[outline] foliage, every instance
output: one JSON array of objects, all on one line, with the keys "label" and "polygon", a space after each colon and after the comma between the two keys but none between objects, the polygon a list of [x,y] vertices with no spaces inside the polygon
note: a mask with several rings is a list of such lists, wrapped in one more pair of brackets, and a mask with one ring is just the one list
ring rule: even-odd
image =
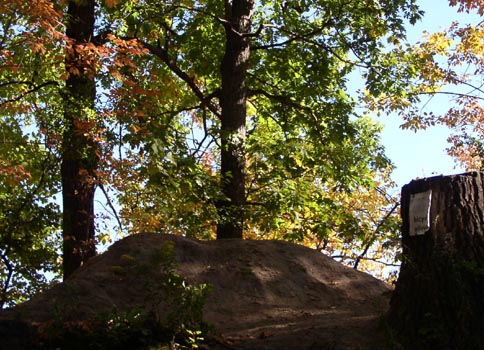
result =
[{"label": "foliage", "polygon": [[[403,127],[415,130],[421,130],[437,125],[448,127],[452,133],[448,140],[450,145],[447,151],[456,161],[469,170],[481,170],[483,162],[482,139],[484,135],[481,102],[483,95],[481,79],[484,69],[484,47],[482,43],[484,38],[484,27],[482,23],[468,24],[453,22],[444,30],[433,33],[425,33],[423,41],[411,47],[402,46],[397,56],[403,69],[407,74],[401,78],[409,82],[403,94],[399,97],[388,94],[382,94],[370,104],[375,110],[398,111],[404,120]],[[458,12],[475,12],[482,14],[484,8],[481,1],[450,0],[450,6],[458,6]],[[448,97],[451,107],[446,111],[441,113],[427,108],[433,99],[444,102]]]},{"label": "foliage", "polygon": [[[235,174],[221,173],[224,135],[221,119],[223,89],[221,67],[230,35],[229,12],[221,1],[105,1],[97,5],[95,34],[88,42],[76,43],[64,35],[65,7],[43,0],[30,7],[13,0],[0,4],[2,29],[1,66],[0,103],[2,115],[24,127],[31,120],[31,130],[21,127],[23,134],[32,133],[32,140],[46,140],[29,158],[39,160],[48,155],[57,160],[63,159],[62,138],[70,129],[66,106],[76,101],[66,99],[65,82],[78,77],[95,80],[98,91],[94,106],[90,103],[80,110],[74,133],[94,148],[100,163],[88,178],[106,196],[106,205],[117,222],[111,229],[125,233],[153,230],[207,239],[215,236],[215,226],[222,221],[218,208],[228,197],[223,185]],[[251,48],[244,82],[247,102],[243,105],[247,119],[243,143],[239,151],[247,165],[244,170],[246,191],[242,209],[245,237],[288,239],[321,248],[329,253],[358,261],[370,252],[379,250],[396,237],[394,204],[387,196],[391,166],[378,139],[379,127],[368,118],[357,112],[357,102],[348,84],[351,74],[361,70],[371,97],[386,92],[396,98],[406,94],[406,81],[400,78],[412,72],[400,65],[396,55],[387,46],[405,40],[405,20],[413,23],[422,16],[413,0],[362,3],[355,1],[258,1],[251,16],[250,33],[246,33]],[[59,168],[50,166],[46,192],[52,195],[59,186]],[[66,64],[66,54],[78,58],[77,64]],[[99,239],[109,240],[109,232],[97,232]]]},{"label": "foliage", "polygon": [[[349,191],[342,191],[335,182],[327,179],[332,177],[323,175],[329,170],[326,162],[313,159],[310,150],[313,146],[302,137],[298,137],[288,133],[286,137],[276,138],[278,126],[271,119],[259,126],[259,131],[264,139],[253,145],[249,142],[248,151],[255,155],[249,163],[248,172],[248,205],[252,207],[247,220],[247,237],[254,239],[279,239],[303,243],[338,259],[350,266],[370,272],[381,277],[386,264],[394,265],[398,262],[399,228],[398,198],[390,194],[393,185],[389,177],[391,167],[385,157],[380,145],[373,139],[362,138],[360,145],[351,145],[347,151],[342,146],[339,150],[341,158],[347,156],[344,162],[346,170],[352,166],[355,172],[361,175],[361,181],[367,171],[368,179]],[[368,152],[379,156],[376,161],[382,166],[378,172],[362,167],[361,159],[368,156]],[[359,122],[365,125],[368,133],[378,133],[379,127],[370,120],[362,118]],[[268,154],[266,149],[271,149],[270,157],[281,160],[271,164],[262,158],[262,154]],[[265,187],[264,183],[270,183],[271,187]],[[383,169],[383,165],[388,165],[388,170]],[[326,155],[320,154],[319,160]]]},{"label": "foliage", "polygon": [[[380,176],[389,184],[386,172],[391,168],[378,142],[379,129],[366,118],[355,117],[356,103],[346,91],[347,76],[356,66],[366,72],[369,89],[375,94],[384,89],[396,94],[404,91],[404,86],[397,85],[399,71],[393,67],[398,59],[383,54],[385,39],[395,42],[404,38],[403,18],[398,18],[395,11],[402,5],[412,23],[421,15],[412,3],[365,7],[358,11],[346,11],[346,5],[327,2],[301,5],[261,2],[254,13],[250,60],[247,79],[248,96],[246,205],[244,209],[246,237],[276,237],[302,241],[313,234],[309,229],[299,229],[300,225],[327,227],[315,234],[320,237],[330,234],[335,226],[324,222],[336,212],[330,208],[341,206],[331,196],[368,191],[378,196],[380,192],[372,190],[374,178]],[[101,27],[119,37],[136,38],[151,54],[133,60],[149,69],[120,75],[124,90],[113,90],[111,95],[125,110],[127,93],[131,95],[132,77],[142,89],[139,101],[129,99],[130,116],[140,116],[121,127],[123,137],[130,140],[130,150],[123,155],[127,171],[119,182],[119,199],[125,203],[121,212],[129,228],[162,229],[194,236],[211,237],[217,220],[215,205],[223,196],[217,185],[220,162],[220,118],[217,98],[221,92],[220,64],[225,38],[222,4],[211,2],[182,2],[162,4],[156,1],[146,1],[141,4],[126,2],[110,9],[110,17]],[[312,223],[306,220],[310,211],[317,212]],[[138,181],[144,173],[149,173],[148,182]],[[358,241],[364,237],[354,230],[346,235],[354,234]],[[140,220],[147,215],[153,220]],[[156,101],[171,101],[170,105]]]},{"label": "foliage", "polygon": [[[165,241],[151,261],[152,266],[147,267],[137,262],[135,258],[127,255],[121,257],[127,264],[123,266],[113,266],[112,271],[118,274],[146,274],[150,270],[162,271],[161,280],[147,285],[147,297],[144,305],[134,309],[121,311],[114,308],[111,312],[102,313],[89,320],[65,321],[63,314],[65,309],[61,309],[54,320],[41,324],[37,330],[37,337],[36,341],[38,349],[55,349],[60,348],[93,350],[98,349],[196,349],[202,344],[209,329],[208,325],[203,321],[203,309],[207,294],[210,289],[207,284],[189,285],[176,271],[177,264],[174,249],[174,241]],[[145,276],[148,281],[154,276]]]},{"label": "foliage", "polygon": [[[33,4],[5,0],[0,6],[0,104],[0,224],[2,228],[0,236],[0,308],[10,306],[27,299],[47,286],[49,282],[44,274],[55,275],[59,272],[58,258],[60,217],[58,205],[52,200],[59,190],[58,161],[52,148],[56,135],[50,118],[56,113],[57,86],[57,60],[55,44],[59,38],[57,29],[60,25],[58,12],[46,1],[38,1]],[[34,122],[36,118],[39,123],[36,130]]]},{"label": "foliage", "polygon": [[57,272],[59,267],[57,263],[58,245],[59,213],[57,205],[50,200],[51,196],[57,192],[56,181],[56,159],[39,144],[23,135],[19,125],[4,123],[0,125],[0,132],[6,141],[0,144],[0,231],[1,280],[0,307],[10,306],[27,299],[47,285],[48,281],[44,274]]},{"label": "foliage", "polygon": [[162,288],[151,291],[154,293],[152,300],[169,305],[172,309],[168,315],[158,315],[157,317],[159,322],[166,322],[167,327],[177,332],[185,332],[189,330],[201,330],[205,331],[206,326],[203,321],[203,307],[206,301],[206,297],[210,290],[210,286],[205,284],[195,285],[187,285],[183,278],[176,271],[177,266],[174,249],[175,242],[167,241],[162,244],[158,255],[155,259],[155,263],[161,266],[163,271],[161,284]]}]

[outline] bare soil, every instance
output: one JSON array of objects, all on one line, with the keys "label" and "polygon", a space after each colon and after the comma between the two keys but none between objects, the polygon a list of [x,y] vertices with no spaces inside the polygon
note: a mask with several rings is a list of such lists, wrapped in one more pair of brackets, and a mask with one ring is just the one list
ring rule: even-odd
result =
[{"label": "bare soil", "polygon": [[[381,320],[388,308],[391,289],[384,283],[364,273],[348,268],[316,251],[299,245],[278,241],[225,240],[217,241],[198,241],[175,236],[150,233],[141,233],[126,238],[112,245],[107,252],[94,258],[73,274],[69,280],[59,284],[28,302],[13,309],[0,312],[0,320],[20,320],[30,322],[43,322],[51,320],[61,314],[64,319],[83,320],[114,309],[129,310],[136,307],[150,305],[153,289],[161,273],[159,266],[152,263],[163,242],[169,240],[174,242],[179,274],[192,284],[207,283],[213,286],[204,309],[204,319],[214,326],[218,342],[213,348],[248,350],[378,350],[387,348],[384,329]],[[133,261],[147,270],[142,272],[131,268]],[[161,308],[167,305],[156,305]]]}]

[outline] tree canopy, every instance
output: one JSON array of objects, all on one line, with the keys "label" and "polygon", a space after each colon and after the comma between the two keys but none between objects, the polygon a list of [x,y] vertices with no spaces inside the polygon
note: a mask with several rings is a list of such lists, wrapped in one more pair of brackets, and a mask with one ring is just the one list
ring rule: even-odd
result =
[{"label": "tree canopy", "polygon": [[[358,110],[359,98],[351,87],[352,77],[361,72],[367,97],[381,97],[383,93],[398,99],[406,96],[411,68],[399,63],[399,43],[405,40],[405,27],[422,17],[415,0],[349,2],[331,1],[160,1],[156,0],[37,2],[32,6],[13,0],[0,4],[0,107],[3,141],[0,151],[1,199],[18,209],[6,209],[2,237],[14,237],[1,242],[3,300],[18,301],[11,293],[16,289],[9,274],[14,260],[34,271],[60,271],[56,255],[62,254],[66,276],[93,254],[94,243],[108,241],[116,230],[124,234],[152,230],[200,238],[274,238],[303,242],[362,267],[362,260],[383,260],[384,248],[394,247],[397,239],[396,199],[387,194],[392,166],[379,140],[380,125]],[[15,248],[29,253],[39,250],[39,261],[24,261],[14,254]],[[96,188],[99,201],[104,201],[109,213],[94,211]],[[29,286],[35,287],[39,275],[20,275]],[[63,218],[60,222],[60,202],[53,197],[61,190]]]},{"label": "tree canopy", "polygon": [[[370,104],[376,110],[388,112],[398,111],[404,121],[403,127],[418,131],[437,125],[444,126],[450,129],[452,133],[448,139],[449,145],[447,151],[460,165],[469,170],[483,170],[483,116],[481,103],[483,98],[482,80],[484,48],[482,44],[484,36],[484,26],[480,19],[475,23],[460,23],[456,21],[447,24],[447,28],[434,33],[427,32],[419,43],[409,46],[401,45],[398,53],[401,70],[406,72],[403,78],[408,82],[405,92],[398,96],[386,93],[380,96]],[[481,1],[450,0],[448,5],[456,7],[458,12],[479,15],[473,16],[481,19],[484,9]],[[443,112],[431,110],[427,106],[431,100],[438,98],[450,107]]]}]

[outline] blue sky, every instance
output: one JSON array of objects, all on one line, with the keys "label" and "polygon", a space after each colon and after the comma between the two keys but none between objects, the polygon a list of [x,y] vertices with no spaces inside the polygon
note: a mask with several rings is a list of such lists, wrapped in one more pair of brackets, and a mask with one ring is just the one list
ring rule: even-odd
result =
[{"label": "blue sky", "polygon": [[[464,170],[456,165],[452,158],[446,154],[445,149],[448,145],[446,140],[450,131],[443,127],[436,127],[423,131],[415,132],[398,128],[402,122],[397,116],[383,116],[378,119],[385,127],[382,137],[382,141],[386,148],[388,156],[397,167],[392,176],[400,188],[413,179],[437,175],[447,175],[465,172]],[[413,27],[408,27],[408,38],[410,42],[415,43],[420,40],[425,30],[431,33],[447,28],[453,21],[476,24],[481,20],[479,16],[472,14],[458,14],[456,8],[449,7],[446,0],[434,0],[432,1],[420,1],[419,6],[426,12],[423,20]],[[451,105],[452,101],[447,98],[439,98],[435,97],[426,104],[425,109],[437,113],[447,110]]]}]

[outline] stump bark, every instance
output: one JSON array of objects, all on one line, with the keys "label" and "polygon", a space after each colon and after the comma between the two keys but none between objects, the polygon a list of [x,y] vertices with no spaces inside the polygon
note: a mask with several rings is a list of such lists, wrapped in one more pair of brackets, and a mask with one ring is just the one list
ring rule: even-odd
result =
[{"label": "stump bark", "polygon": [[401,208],[402,226],[403,263],[392,299],[388,319],[389,325],[398,342],[406,349],[447,349],[457,350],[484,349],[484,178],[482,174],[474,172],[451,176],[439,176],[413,181],[402,188]]}]

